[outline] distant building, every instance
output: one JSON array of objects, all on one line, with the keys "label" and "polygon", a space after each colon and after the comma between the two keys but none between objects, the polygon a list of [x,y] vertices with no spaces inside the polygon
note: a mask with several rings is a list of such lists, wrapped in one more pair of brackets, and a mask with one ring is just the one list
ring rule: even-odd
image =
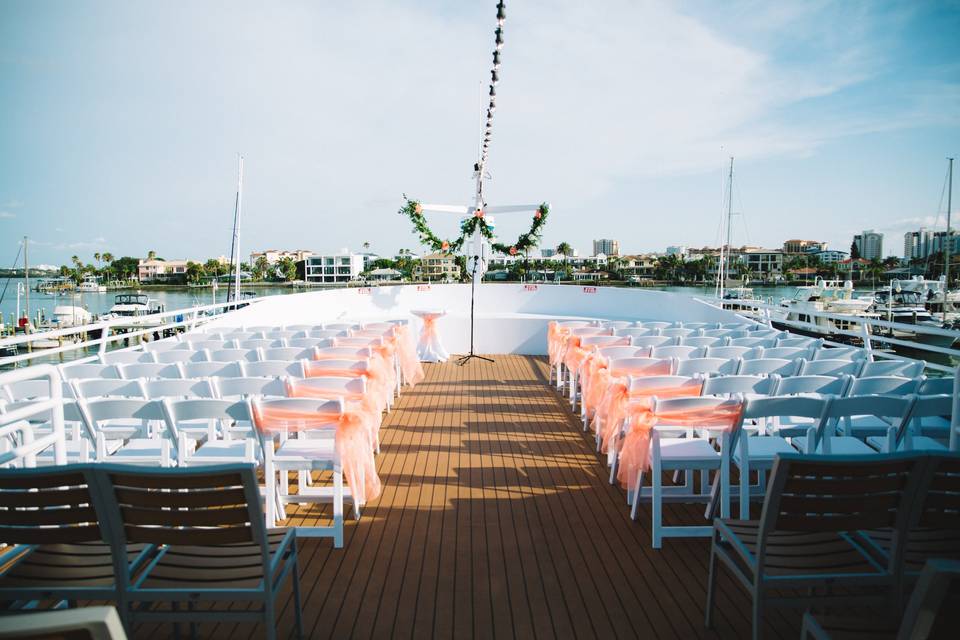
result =
[{"label": "distant building", "polygon": [[610,239],[600,239],[596,240],[593,240],[593,255],[603,254],[607,256],[619,256],[620,252],[620,245],[618,240]]},{"label": "distant building", "polygon": [[[932,232],[932,234],[929,251],[924,257],[928,257],[931,255],[939,255],[945,251],[948,235],[945,231]],[[951,255],[957,255],[960,250],[960,233],[952,229],[949,235],[950,250]]]},{"label": "distant building", "polygon": [[684,256],[687,252],[687,246],[667,246],[665,252],[667,256],[674,255]]},{"label": "distant building", "polygon": [[331,255],[314,255],[307,257],[304,261],[304,278],[305,282],[326,284],[341,283],[346,283],[357,279],[364,268],[363,255],[351,253],[339,253]]},{"label": "distant building", "polygon": [[186,274],[187,260],[179,260],[141,259],[138,263],[138,280],[141,282],[159,282],[185,278]]},{"label": "distant building", "polygon": [[621,272],[629,279],[651,279],[654,277],[657,264],[657,256],[652,254],[646,254],[644,255],[630,255],[622,257],[619,264]]},{"label": "distant building", "polygon": [[847,259],[849,256],[849,252],[834,250],[821,250],[823,251],[811,252],[809,255],[819,258],[820,262],[824,264],[831,264],[840,262]]},{"label": "distant building", "polygon": [[903,257],[908,260],[915,259],[922,259],[927,257],[931,254],[933,239],[933,232],[922,227],[917,231],[911,231],[904,234],[904,248]]},{"label": "distant building", "polygon": [[555,249],[551,249],[541,248],[540,253],[542,258],[551,258],[557,255]]},{"label": "distant building", "polygon": [[853,244],[857,247],[861,258],[868,260],[879,259],[883,258],[883,234],[872,230],[866,230],[854,236]]},{"label": "distant building", "polygon": [[313,254],[313,251],[303,250],[281,250],[269,249],[261,252],[251,252],[249,259],[249,265],[254,265],[260,257],[264,257],[269,265],[273,265],[283,258],[289,258],[296,262],[302,261]]},{"label": "distant building", "polygon": [[819,241],[809,240],[792,239],[784,242],[783,247],[783,253],[788,254],[802,254],[825,251],[828,243]]},{"label": "distant building", "polygon": [[[783,273],[784,251],[778,249],[772,250],[753,248],[744,248],[738,252],[735,248],[731,250],[731,255],[748,269],[755,277],[767,280],[778,279]],[[731,266],[731,272],[735,269]]]},{"label": "distant building", "polygon": [[366,276],[367,280],[373,282],[396,282],[402,280],[402,274],[399,270],[387,268],[378,268],[370,271]]},{"label": "distant building", "polygon": [[453,255],[446,253],[434,253],[425,256],[421,259],[419,264],[415,269],[415,274],[418,278],[433,281],[437,281],[459,280],[460,270]]}]

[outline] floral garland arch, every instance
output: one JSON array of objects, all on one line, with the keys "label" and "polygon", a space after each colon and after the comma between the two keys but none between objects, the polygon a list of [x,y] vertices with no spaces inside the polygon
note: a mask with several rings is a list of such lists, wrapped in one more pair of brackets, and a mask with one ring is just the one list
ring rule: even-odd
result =
[{"label": "floral garland arch", "polygon": [[477,209],[473,216],[463,221],[460,227],[460,236],[454,240],[441,239],[432,232],[423,213],[422,205],[419,201],[410,199],[404,194],[405,204],[397,212],[408,217],[419,236],[420,242],[436,252],[448,253],[460,251],[467,237],[473,234],[478,228],[494,250],[504,254],[515,255],[537,245],[541,235],[541,229],[548,217],[549,206],[542,202],[533,215],[530,229],[519,236],[516,242],[511,245],[506,245],[495,241],[495,235],[485,219],[483,209]]}]

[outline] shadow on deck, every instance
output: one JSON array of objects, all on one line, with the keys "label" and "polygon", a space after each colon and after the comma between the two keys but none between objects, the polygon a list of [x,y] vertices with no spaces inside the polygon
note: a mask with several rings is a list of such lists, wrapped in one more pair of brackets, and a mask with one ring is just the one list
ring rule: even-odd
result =
[{"label": "shadow on deck", "polygon": [[[548,364],[539,357],[498,356],[495,365],[476,361],[463,368],[451,364],[427,365],[427,381],[405,393],[384,423],[378,467],[385,486],[382,497],[367,507],[360,522],[347,522],[344,549],[334,550],[329,540],[304,540],[299,543],[306,637],[459,637],[656,637],[661,638],[750,637],[748,594],[721,571],[714,630],[704,629],[703,616],[709,547],[707,539],[667,540],[658,552],[650,547],[649,510],[642,510],[639,522],[629,521],[624,491],[607,483],[607,471],[563,398],[547,387]],[[765,620],[765,637],[799,636],[799,613],[771,609]],[[667,522],[703,524],[701,505],[665,505]],[[261,637],[261,631],[251,625],[201,627],[201,637]],[[293,511],[288,524],[309,524],[324,517],[323,507],[311,506]],[[277,620],[281,638],[292,634],[293,616],[288,600]],[[166,637],[172,628],[141,628],[136,637]]]}]

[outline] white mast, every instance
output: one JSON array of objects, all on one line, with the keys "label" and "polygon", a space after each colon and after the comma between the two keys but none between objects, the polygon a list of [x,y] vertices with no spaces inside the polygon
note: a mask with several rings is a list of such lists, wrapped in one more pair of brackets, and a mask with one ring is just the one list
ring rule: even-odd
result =
[{"label": "white mast", "polygon": [[233,296],[233,302],[239,301],[240,297],[241,267],[239,237],[242,203],[243,158],[243,156],[238,154],[238,179],[233,236],[233,245],[231,259],[232,264],[234,264],[235,288]]},{"label": "white mast", "polygon": [[[25,332],[29,332],[30,320],[30,290],[29,271],[28,248],[28,237],[24,236],[23,242],[24,260],[25,276],[24,274],[25,296],[25,306],[27,322],[25,329]],[[18,323],[21,318],[17,318]]]},{"label": "white mast", "polygon": [[730,156],[730,161],[727,188],[726,232],[726,242],[721,247],[719,260],[720,264],[718,268],[719,283],[718,287],[719,291],[718,298],[723,299],[725,288],[725,281],[728,276],[730,255],[732,206],[732,191],[733,169],[734,158]]},{"label": "white mast", "polygon": [[942,312],[943,320],[946,321],[947,307],[947,296],[949,289],[949,275],[951,251],[951,224],[952,202],[952,187],[953,165],[954,158],[948,157],[948,179],[947,202],[947,220],[946,233],[944,245],[944,259],[945,263],[944,268],[943,305]]}]

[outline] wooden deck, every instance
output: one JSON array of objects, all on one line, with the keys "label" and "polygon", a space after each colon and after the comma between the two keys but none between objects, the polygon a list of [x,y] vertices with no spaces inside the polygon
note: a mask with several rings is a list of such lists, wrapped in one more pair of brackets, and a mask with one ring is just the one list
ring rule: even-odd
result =
[{"label": "wooden deck", "polygon": [[[384,426],[379,468],[384,485],[383,495],[366,509],[361,521],[347,523],[344,549],[334,551],[330,540],[303,540],[300,545],[305,636],[318,638],[617,637],[697,638],[702,637],[749,637],[749,601],[744,591],[721,572],[715,630],[704,629],[703,615],[709,546],[707,539],[667,540],[660,551],[651,549],[648,511],[638,522],[629,521],[624,492],[607,484],[606,470],[563,399],[547,386],[548,365],[541,357],[497,356],[495,365],[476,360],[463,368],[453,364],[427,365],[427,381],[405,392]],[[799,614],[771,609],[766,622],[765,637],[799,636]],[[702,506],[669,505],[664,508],[668,522],[702,522]],[[201,628],[202,636],[261,637],[261,631],[250,625]],[[303,507],[290,517],[290,524],[309,523],[323,516],[318,507]],[[288,600],[278,622],[282,638],[292,634],[293,617]],[[167,636],[172,627],[141,629],[137,636]]]}]

